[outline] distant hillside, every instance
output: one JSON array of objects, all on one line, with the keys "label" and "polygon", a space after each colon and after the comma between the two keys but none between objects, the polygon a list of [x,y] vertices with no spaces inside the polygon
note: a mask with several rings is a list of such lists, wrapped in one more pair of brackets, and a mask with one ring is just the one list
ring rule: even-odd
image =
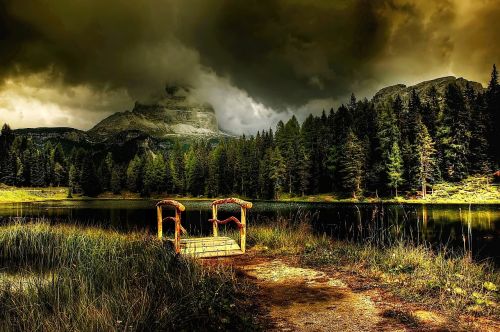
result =
[{"label": "distant hillside", "polygon": [[395,99],[398,94],[403,99],[404,105],[408,101],[410,93],[414,89],[424,103],[427,99],[427,94],[431,87],[435,87],[438,93],[440,101],[443,100],[446,87],[453,82],[463,90],[465,89],[467,83],[469,83],[476,92],[483,92],[484,90],[483,86],[477,82],[467,80],[463,78],[457,78],[452,76],[448,76],[418,83],[412,86],[408,86],[401,84],[386,87],[378,91],[374,96],[372,100],[376,105],[379,105]]},{"label": "distant hillside", "polygon": [[60,143],[64,146],[87,146],[93,143],[88,134],[84,131],[67,127],[41,127],[39,128],[26,128],[18,129],[13,132],[20,136],[30,138],[38,145],[42,145],[47,142],[56,143]]},{"label": "distant hillside", "polygon": [[89,137],[87,133],[84,131],[68,127],[40,127],[38,128],[27,128],[17,129],[16,133],[20,135],[24,135],[29,136],[36,139],[46,139],[51,138],[62,139],[66,139],[71,141],[80,142],[87,141]]}]

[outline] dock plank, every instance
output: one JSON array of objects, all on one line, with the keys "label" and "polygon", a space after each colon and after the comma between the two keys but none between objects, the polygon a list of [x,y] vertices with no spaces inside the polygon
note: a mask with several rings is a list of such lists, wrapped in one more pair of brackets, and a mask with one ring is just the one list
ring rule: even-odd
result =
[{"label": "dock plank", "polygon": [[[227,237],[205,237],[201,238],[185,238],[180,240],[181,254],[192,256],[200,258],[217,257],[238,255],[243,254],[243,252],[238,244],[234,239]],[[168,241],[173,242],[173,239]]]}]

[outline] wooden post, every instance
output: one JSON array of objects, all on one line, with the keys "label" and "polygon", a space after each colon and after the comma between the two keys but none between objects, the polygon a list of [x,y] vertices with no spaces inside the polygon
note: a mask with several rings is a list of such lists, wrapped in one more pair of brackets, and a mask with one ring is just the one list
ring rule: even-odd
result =
[{"label": "wooden post", "polygon": [[241,222],[242,226],[240,230],[240,247],[243,253],[245,253],[246,245],[246,208],[242,206],[241,209]]},{"label": "wooden post", "polygon": [[180,233],[181,229],[180,218],[180,212],[178,208],[175,208],[175,230],[174,241],[175,251],[176,253],[180,253]]},{"label": "wooden post", "polygon": [[157,206],[157,225],[157,235],[160,240],[162,239],[162,208],[161,206]]},{"label": "wooden post", "polygon": [[[213,236],[216,237],[218,236],[218,224],[215,220],[213,223]],[[212,205],[212,219],[217,220],[217,205]]]}]

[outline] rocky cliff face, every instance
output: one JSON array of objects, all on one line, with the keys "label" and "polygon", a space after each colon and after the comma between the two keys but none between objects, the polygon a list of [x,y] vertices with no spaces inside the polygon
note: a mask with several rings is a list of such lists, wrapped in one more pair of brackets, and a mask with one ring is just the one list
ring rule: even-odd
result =
[{"label": "rocky cliff face", "polygon": [[484,88],[479,82],[469,81],[463,78],[457,78],[452,76],[448,76],[428,81],[425,81],[412,86],[408,86],[400,84],[384,88],[378,91],[373,98],[374,103],[379,105],[395,99],[398,94],[402,99],[404,104],[406,105],[412,90],[415,89],[415,90],[423,102],[427,101],[427,93],[433,86],[437,90],[440,101],[443,101],[446,88],[449,84],[454,83],[461,89],[464,90],[468,82],[476,92],[483,92]]},{"label": "rocky cliff face", "polygon": [[131,131],[143,133],[158,138],[163,138],[181,136],[202,136],[206,137],[217,136],[220,134],[217,121],[214,110],[210,105],[197,103],[190,101],[187,96],[174,94],[169,94],[167,97],[155,102],[147,103],[136,102],[135,107],[130,111],[116,113],[103,120],[87,132],[91,137],[97,141],[101,141],[120,133]]}]

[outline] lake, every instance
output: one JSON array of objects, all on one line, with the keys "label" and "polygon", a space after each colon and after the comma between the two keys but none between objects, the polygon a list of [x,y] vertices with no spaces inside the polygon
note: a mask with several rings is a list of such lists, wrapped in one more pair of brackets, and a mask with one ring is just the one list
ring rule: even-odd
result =
[{"label": "lake", "polygon": [[[435,247],[445,246],[451,249],[464,249],[464,244],[472,249],[473,256],[477,259],[492,259],[498,267],[500,263],[500,205],[428,205],[406,204],[377,204],[274,202],[257,201],[248,213],[248,224],[266,223],[271,219],[282,217],[297,222],[304,219],[308,220],[316,232],[335,238],[362,241],[370,240],[379,243],[388,243],[398,238],[420,243],[426,242]],[[0,222],[5,223],[13,218],[24,221],[34,217],[41,217],[55,223],[74,223],[111,228],[124,232],[131,231],[139,231],[156,232],[156,221],[155,200],[117,200],[59,201],[9,204],[0,204]],[[207,221],[211,216],[210,201],[181,201],[187,207],[182,216],[183,225],[191,235],[209,234],[212,225]],[[233,213],[239,213],[237,207],[219,209],[219,219],[225,218]],[[164,228],[171,231],[172,225],[165,224]]]}]

